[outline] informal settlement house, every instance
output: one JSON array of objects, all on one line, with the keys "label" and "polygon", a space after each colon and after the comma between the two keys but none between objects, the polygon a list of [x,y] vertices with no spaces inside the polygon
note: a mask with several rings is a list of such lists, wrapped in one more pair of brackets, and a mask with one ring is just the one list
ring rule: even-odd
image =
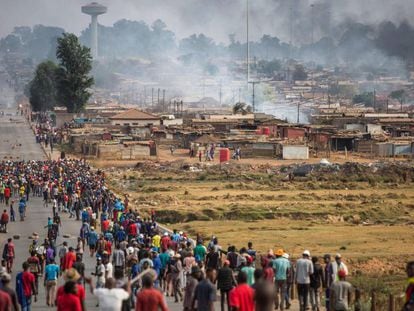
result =
[{"label": "informal settlement house", "polygon": [[109,118],[112,125],[131,126],[160,126],[160,117],[135,109],[130,109],[126,111],[113,116]]}]

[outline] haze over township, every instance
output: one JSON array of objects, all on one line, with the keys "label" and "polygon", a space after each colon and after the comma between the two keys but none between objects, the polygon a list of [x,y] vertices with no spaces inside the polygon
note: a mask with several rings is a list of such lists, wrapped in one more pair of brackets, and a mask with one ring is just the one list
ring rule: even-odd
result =
[{"label": "haze over township", "polygon": [[[323,7],[316,15],[315,21],[321,28],[315,32],[316,37],[324,35],[324,29],[328,22],[331,28],[351,20],[357,22],[372,24],[377,24],[386,19],[398,23],[404,20],[412,20],[414,13],[414,2],[407,0],[395,0],[391,1],[383,0],[286,0],[255,0],[250,2],[251,30],[251,39],[258,39],[265,33],[278,37],[285,42],[289,41],[289,21],[292,13],[295,29],[296,44],[309,43],[309,27],[310,23],[309,14],[311,4]],[[109,7],[108,13],[99,20],[102,25],[110,26],[119,19],[142,20],[149,24],[158,19],[164,20],[169,29],[175,32],[179,39],[195,33],[203,33],[220,42],[228,42],[228,35],[234,33],[240,41],[245,38],[244,30],[245,6],[245,0],[102,0],[101,3]],[[4,36],[11,32],[14,26],[33,26],[37,24],[61,27],[67,31],[78,34],[89,25],[88,17],[80,13],[80,7],[88,1],[76,0],[2,0],[0,14],[0,36]]]}]

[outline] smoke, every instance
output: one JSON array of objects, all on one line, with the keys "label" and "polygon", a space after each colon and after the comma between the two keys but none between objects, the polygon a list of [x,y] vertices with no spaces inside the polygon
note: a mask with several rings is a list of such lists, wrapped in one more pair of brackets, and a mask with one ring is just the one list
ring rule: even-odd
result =
[{"label": "smoke", "polygon": [[[311,42],[311,28],[313,20],[314,41],[335,31],[335,27],[348,20],[371,24],[377,24],[384,20],[390,20],[398,24],[403,20],[411,20],[414,16],[414,1],[402,0],[298,0],[250,0],[250,31],[252,40],[256,40],[266,33],[278,37],[285,42],[292,42],[296,45],[307,44]],[[119,19],[143,20],[149,24],[158,19],[163,20],[171,30],[175,32],[178,38],[183,38],[195,33],[203,33],[219,42],[228,42],[228,35],[234,33],[239,41],[245,41],[246,0],[101,0],[100,3],[108,6],[108,13],[99,17],[100,23],[109,26]],[[89,22],[89,17],[81,13],[80,7],[89,1],[85,0],[2,0],[2,8],[0,12],[0,36],[4,36],[11,32],[14,27],[20,25],[32,26],[36,24],[52,25],[62,27],[68,31],[79,34],[82,29],[86,28]]]}]

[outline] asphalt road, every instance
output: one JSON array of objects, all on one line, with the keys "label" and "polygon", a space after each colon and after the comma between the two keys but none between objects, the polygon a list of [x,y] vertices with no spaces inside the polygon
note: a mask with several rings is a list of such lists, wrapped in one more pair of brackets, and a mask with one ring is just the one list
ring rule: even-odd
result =
[{"label": "asphalt road", "polygon": [[[22,116],[16,116],[15,110],[6,110],[4,116],[0,116],[0,160],[41,160],[45,159],[45,154],[40,145],[35,142],[35,138],[33,132],[28,124]],[[31,196],[28,201],[27,216],[24,222],[17,221],[9,223],[8,228],[8,234],[0,233],[0,246],[2,251],[4,245],[8,238],[14,235],[21,235],[20,239],[14,240],[16,252],[16,258],[12,274],[13,286],[14,288],[15,277],[16,273],[21,271],[22,264],[29,256],[29,245],[33,242],[30,238],[34,232],[39,233],[39,241],[43,241],[48,231],[44,228],[47,224],[47,217],[52,216],[52,212],[51,207],[47,208],[43,207],[43,203],[41,198]],[[60,245],[64,241],[68,241],[69,246],[76,246],[76,239],[82,222],[69,219],[69,214],[61,214],[62,222],[61,234],[56,244]],[[37,310],[44,310],[51,309],[46,306],[46,301],[45,290],[43,286],[43,280],[39,278],[39,290],[38,301],[32,304],[32,309]],[[91,258],[85,253],[84,258],[84,262],[86,266],[86,275],[90,275],[94,270],[95,264],[95,258]],[[89,288],[86,288],[87,299],[86,300],[87,310],[97,310],[96,305],[96,300],[89,292]],[[174,302],[168,299],[168,304],[171,311],[182,310],[182,305]],[[6,206],[1,203],[0,208],[1,212]],[[69,235],[70,237],[63,240],[62,235]],[[61,277],[58,284],[63,285],[63,280]]]}]

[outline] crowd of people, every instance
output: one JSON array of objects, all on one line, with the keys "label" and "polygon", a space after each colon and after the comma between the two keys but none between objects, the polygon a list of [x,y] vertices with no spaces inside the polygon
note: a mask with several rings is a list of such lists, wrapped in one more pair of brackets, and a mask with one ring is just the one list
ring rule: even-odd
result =
[{"label": "crowd of people", "polygon": [[[260,256],[251,243],[237,250],[235,246],[222,248],[217,237],[212,237],[207,241],[198,235],[193,241],[184,232],[176,230],[169,232],[157,224],[155,211],[146,216],[130,206],[128,195],[119,197],[105,186],[105,175],[103,171],[91,169],[85,161],[64,159],[56,161],[1,162],[0,203],[7,205],[1,217],[1,229],[6,232],[9,221],[15,221],[13,203],[19,202],[20,221],[24,221],[26,208],[33,196],[43,199],[43,208],[50,210],[50,216],[45,222],[43,239],[36,232],[28,249],[28,256],[16,277],[16,289],[11,288],[11,273],[16,269],[14,262],[16,255],[13,238],[8,238],[3,249],[0,277],[0,310],[30,310],[33,303],[38,300],[39,286],[44,286],[46,293],[44,298],[47,306],[62,311],[86,310],[86,290],[96,297],[97,307],[101,310],[168,310],[166,296],[184,310],[215,310],[217,303],[221,310],[283,310],[291,308],[293,287],[297,289],[300,311],[308,310],[319,311],[323,307],[327,310],[349,310],[354,305],[352,285],[346,281],[349,271],[340,254],[333,256],[326,254],[322,257],[312,256],[308,250],[303,250],[301,258],[295,260],[282,248],[268,251]],[[75,243],[64,239],[61,232],[63,214],[79,222],[79,233]],[[406,265],[410,284],[407,290],[405,310],[414,310],[414,262]],[[87,272],[90,268],[85,262],[86,257],[96,262],[92,273]],[[64,284],[58,288],[60,278],[64,279]]]}]

